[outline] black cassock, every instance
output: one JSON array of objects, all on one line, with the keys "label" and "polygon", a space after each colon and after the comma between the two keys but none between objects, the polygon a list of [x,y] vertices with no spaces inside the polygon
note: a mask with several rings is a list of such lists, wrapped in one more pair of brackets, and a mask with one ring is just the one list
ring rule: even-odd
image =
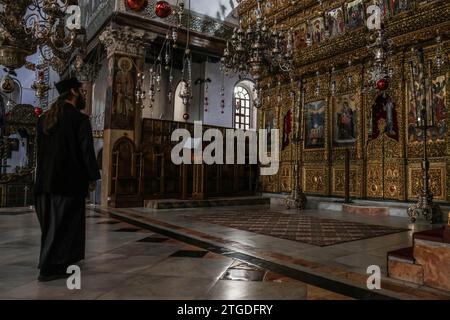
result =
[{"label": "black cassock", "polygon": [[39,268],[41,269],[41,274],[48,275],[63,272],[69,266],[84,259],[85,253],[85,200],[88,194],[89,182],[99,180],[100,175],[93,144],[92,132],[89,117],[78,110],[70,104],[64,104],[58,123],[47,136],[43,131],[43,125],[46,115],[44,115],[39,119],[37,127],[37,169],[35,189],[35,205],[42,232]]}]

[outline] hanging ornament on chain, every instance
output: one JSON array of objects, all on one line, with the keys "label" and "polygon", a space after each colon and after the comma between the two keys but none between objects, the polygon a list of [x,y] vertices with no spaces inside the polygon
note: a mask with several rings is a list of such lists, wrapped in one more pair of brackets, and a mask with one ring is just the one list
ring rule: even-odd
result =
[{"label": "hanging ornament on chain", "polygon": [[150,98],[150,103],[149,108],[152,108],[155,101],[155,73],[153,68],[151,68],[150,71],[150,79],[149,90],[148,94]]},{"label": "hanging ornament on chain", "polygon": [[166,1],[158,1],[155,6],[155,13],[158,17],[163,19],[166,18],[172,14],[172,8],[170,4]]},{"label": "hanging ornament on chain", "polygon": [[391,62],[393,49],[393,44],[392,40],[387,39],[385,35],[384,29],[382,24],[380,29],[371,35],[371,39],[372,43],[366,47],[372,52],[373,57],[373,61],[368,73],[368,82],[366,85],[366,91],[375,91],[373,90],[383,91],[388,90],[390,82],[394,71],[389,66]]},{"label": "hanging ornament on chain", "polygon": [[192,53],[190,47],[190,32],[191,24],[190,26],[191,11],[190,0],[189,1],[188,20],[187,33],[187,37],[186,46],[183,58],[182,80],[185,84],[180,92],[179,96],[182,100],[184,106],[187,108],[191,101],[193,97],[192,96]]},{"label": "hanging ornament on chain", "polygon": [[172,73],[173,67],[171,67],[170,72],[169,78],[169,82],[168,89],[169,87],[168,95],[168,99],[169,103],[171,103],[173,99],[173,82],[174,78]]},{"label": "hanging ornament on chain", "polygon": [[173,28],[172,32],[173,48],[177,48],[178,47],[177,43],[178,39],[178,28],[179,30],[182,26],[182,22],[184,10],[185,5],[183,0],[178,0],[177,3],[177,8],[178,8],[175,13],[177,22],[175,27]]},{"label": "hanging ornament on chain", "polygon": [[38,106],[37,105],[34,109],[34,113],[36,117],[40,117],[43,113],[43,108],[42,108]]},{"label": "hanging ornament on chain", "polygon": [[380,79],[376,82],[376,86],[378,90],[383,91],[387,90],[389,87],[389,81],[387,77],[385,78]]},{"label": "hanging ornament on chain", "polygon": [[220,92],[221,100],[220,99],[221,114],[224,114],[225,106],[225,88],[224,81],[225,75],[226,74],[222,73],[221,86]]},{"label": "hanging ornament on chain", "polygon": [[188,106],[192,98],[192,63],[190,49],[186,49],[185,54],[182,73],[182,80],[184,84],[180,93],[179,96],[182,99],[183,105]]},{"label": "hanging ornament on chain", "polygon": [[164,46],[165,48],[165,54],[164,58],[165,70],[169,71],[171,67],[172,55],[173,57],[172,48],[173,47],[171,43],[172,39],[171,38],[170,31],[166,34],[166,38]]},{"label": "hanging ornament on chain", "polygon": [[205,87],[204,100],[204,104],[205,112],[208,112],[209,102],[209,96],[208,98],[209,90],[209,84],[211,81],[211,79],[207,78],[205,81]]},{"label": "hanging ornament on chain", "polygon": [[127,2],[128,8],[136,12],[140,12],[146,9],[148,5],[148,0],[127,0]]},{"label": "hanging ornament on chain", "polygon": [[145,76],[143,72],[139,72],[137,75],[136,92],[135,91],[136,97],[136,101],[139,106],[143,109],[145,108],[143,101],[145,98],[145,91],[142,90],[144,79],[145,81]]},{"label": "hanging ornament on chain", "polygon": [[220,105],[221,109],[221,114],[224,114],[225,106],[225,90],[223,86],[222,86],[220,91],[221,99]]}]

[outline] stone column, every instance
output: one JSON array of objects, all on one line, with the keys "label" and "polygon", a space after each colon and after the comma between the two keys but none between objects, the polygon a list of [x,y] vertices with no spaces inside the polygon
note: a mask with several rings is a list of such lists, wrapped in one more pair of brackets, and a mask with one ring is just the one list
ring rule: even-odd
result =
[{"label": "stone column", "polygon": [[133,141],[136,147],[136,151],[140,150],[141,136],[142,111],[140,107],[136,105],[136,97],[135,95],[138,72],[142,71],[145,57],[145,48],[156,38],[156,34],[151,34],[142,30],[137,30],[127,26],[109,25],[99,37],[100,42],[104,45],[107,51],[107,56],[108,70],[105,114],[102,181],[102,193],[101,206],[107,206],[111,196],[112,174],[112,152],[115,142],[121,137],[126,136]]}]

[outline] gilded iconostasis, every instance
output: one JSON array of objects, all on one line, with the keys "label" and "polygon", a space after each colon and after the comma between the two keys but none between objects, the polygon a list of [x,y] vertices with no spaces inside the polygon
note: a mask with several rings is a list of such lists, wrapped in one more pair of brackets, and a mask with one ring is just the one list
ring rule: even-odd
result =
[{"label": "gilded iconostasis", "polygon": [[[423,151],[423,131],[416,128],[417,115],[416,100],[429,99],[431,105],[429,118],[434,118],[435,127],[428,131],[427,137],[430,162],[430,187],[436,201],[450,201],[450,187],[447,181],[450,174],[450,150],[448,109],[450,33],[450,1],[379,0],[329,1],[324,0],[286,1],[278,0],[262,7],[272,27],[293,30],[295,50],[295,69],[291,78],[281,74],[266,76],[262,82],[263,103],[259,113],[261,128],[280,129],[281,163],[278,175],[261,177],[263,190],[267,192],[290,193],[294,182],[293,165],[299,159],[302,188],[307,195],[343,196],[345,184],[344,162],[346,150],[350,150],[350,192],[353,197],[386,200],[416,200],[422,186],[421,158]],[[388,82],[369,85],[373,71],[373,58],[370,45],[374,40],[373,33],[365,26],[368,15],[365,10],[372,4],[378,4],[381,9],[385,34],[391,46],[387,60],[390,78]],[[256,1],[243,1],[240,8],[245,26],[249,25]],[[431,67],[426,70],[417,70],[410,61],[417,61],[417,47],[423,48],[424,59]],[[292,124],[300,122],[301,141],[293,141]],[[423,93],[417,79],[424,74],[430,91]],[[299,148],[300,159],[296,158],[295,148]],[[295,108],[301,109],[297,120]]]}]

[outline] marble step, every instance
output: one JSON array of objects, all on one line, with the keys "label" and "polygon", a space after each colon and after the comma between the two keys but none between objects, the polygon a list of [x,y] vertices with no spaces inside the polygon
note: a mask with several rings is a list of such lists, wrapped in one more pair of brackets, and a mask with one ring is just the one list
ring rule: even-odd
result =
[{"label": "marble step", "polygon": [[201,200],[179,200],[175,199],[155,200],[144,200],[144,207],[148,208],[157,209],[167,209],[186,208],[209,207],[234,206],[261,205],[265,205],[270,204],[270,198],[264,197],[242,197],[240,198],[216,198]]},{"label": "marble step", "polygon": [[[407,209],[413,203],[407,202],[403,202],[383,200],[374,200],[352,199],[352,203],[348,206],[355,206],[356,209],[352,208],[353,212],[359,212],[362,214],[374,214],[385,215],[386,211],[389,216],[408,218]],[[307,209],[318,210],[326,210],[342,212],[344,211],[344,203],[342,198],[332,197],[311,196],[307,196]],[[271,205],[284,206],[285,204],[284,199],[290,195],[284,194],[274,194],[264,193],[263,195],[271,198]],[[446,222],[450,211],[450,206],[446,203],[440,204],[443,215],[443,222]],[[358,210],[362,207],[365,207],[369,209]]]},{"label": "marble step", "polygon": [[388,252],[388,276],[391,278],[403,281],[414,283],[419,285],[423,285],[424,281],[424,271],[422,266],[415,264],[415,260],[413,256],[413,247],[408,247]]},{"label": "marble step", "polygon": [[444,236],[446,227],[440,227],[442,228],[437,228],[429,230],[427,230],[419,232],[415,232],[413,235],[413,241],[420,240],[424,240],[434,242],[438,242],[442,243],[446,241],[444,241]]}]

